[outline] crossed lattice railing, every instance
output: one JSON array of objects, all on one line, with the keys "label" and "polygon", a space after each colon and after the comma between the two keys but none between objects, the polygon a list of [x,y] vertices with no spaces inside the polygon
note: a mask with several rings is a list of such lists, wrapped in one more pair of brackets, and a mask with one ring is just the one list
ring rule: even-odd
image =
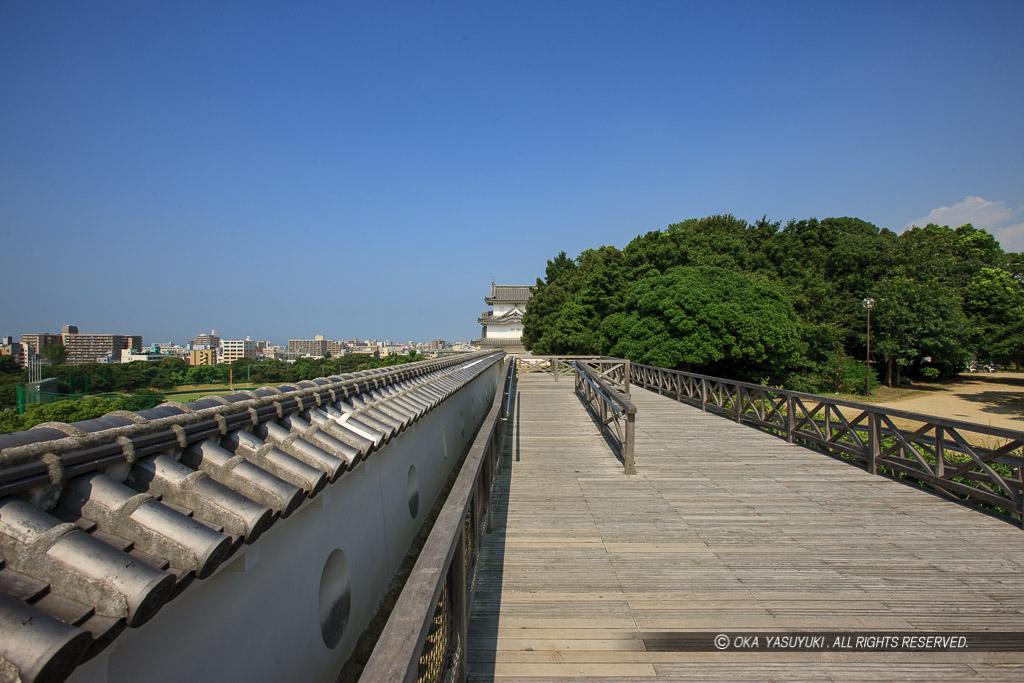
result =
[{"label": "crossed lattice railing", "polygon": [[602,356],[530,356],[517,359],[517,371],[520,375],[534,372],[551,373],[557,382],[559,378],[576,374],[578,365],[586,367],[616,390],[628,398],[632,363],[628,360]]},{"label": "crossed lattice railing", "polygon": [[632,363],[630,380],[636,385],[776,434],[790,441],[810,445],[862,464],[872,473],[889,475],[922,484],[951,497],[1024,522],[1024,454],[1024,432],[873,406],[865,404]]},{"label": "crossed lattice railing", "polygon": [[517,359],[518,374],[537,372],[550,373],[556,382],[562,377],[573,375],[575,383],[575,391],[609,443],[622,459],[626,474],[635,474],[634,457],[634,435],[636,408],[629,400],[631,369],[632,364],[630,360],[601,356],[537,356]]}]

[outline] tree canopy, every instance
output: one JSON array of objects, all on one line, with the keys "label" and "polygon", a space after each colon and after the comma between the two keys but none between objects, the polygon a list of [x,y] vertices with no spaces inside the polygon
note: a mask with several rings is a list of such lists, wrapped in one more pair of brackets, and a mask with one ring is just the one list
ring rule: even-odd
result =
[{"label": "tree canopy", "polygon": [[909,377],[949,375],[961,370],[968,359],[1021,363],[1024,353],[1024,255],[1005,253],[992,235],[969,224],[954,228],[930,224],[898,234],[852,217],[771,222],[765,217],[752,224],[727,214],[687,220],[637,237],[621,251],[611,245],[588,249],[572,260],[563,251],[547,263],[544,278],[539,278],[524,319],[524,345],[536,354],[608,354],[656,365],[751,380],[768,380],[803,390],[844,390],[855,385],[854,375],[863,379],[866,336],[865,296],[876,300],[872,315],[872,358],[891,384]]},{"label": "tree canopy", "polygon": [[609,354],[656,366],[714,369],[729,361],[725,366],[745,376],[775,375],[777,370],[788,369],[801,350],[801,334],[791,302],[781,288],[752,276],[713,266],[676,266],[661,274],[646,277],[629,284],[624,293],[622,310],[605,318],[599,328]]},{"label": "tree canopy", "polygon": [[[169,357],[156,362],[141,361],[119,364],[90,363],[72,366],[62,365],[42,366],[42,377],[60,379],[59,393],[74,394],[124,394],[129,393],[162,394],[180,385],[225,384],[233,377],[235,387],[288,383],[421,360],[425,358],[415,352],[405,356],[394,354],[381,358],[363,354],[349,354],[332,358],[300,358],[294,363],[276,360],[239,359],[231,363],[208,366],[190,366],[184,359]],[[16,400],[16,385],[27,382],[27,373],[15,364],[4,362],[0,367],[0,409],[14,407]]]}]

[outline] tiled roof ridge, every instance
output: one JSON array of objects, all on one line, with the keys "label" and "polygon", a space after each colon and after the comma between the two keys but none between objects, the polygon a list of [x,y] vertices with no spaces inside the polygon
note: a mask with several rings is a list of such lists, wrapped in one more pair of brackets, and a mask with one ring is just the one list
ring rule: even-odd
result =
[{"label": "tiled roof ridge", "polygon": [[[142,418],[129,424],[93,432],[85,432],[75,427],[75,423],[41,423],[24,432],[55,427],[66,432],[66,437],[0,449],[0,495],[4,494],[4,470],[33,461],[48,452],[59,454],[111,442],[111,436],[129,438],[166,431],[170,425],[189,425],[227,415],[237,415],[298,398],[300,411],[307,396],[317,398],[326,392],[335,396],[340,389],[345,389],[343,399],[355,393],[362,393],[358,385],[372,378],[375,389],[382,380],[398,376],[403,379],[409,376],[417,376],[462,362],[468,358],[469,354],[452,358],[424,361],[387,369],[395,372],[382,373],[377,369],[350,374],[348,379],[343,379],[324,385],[304,386],[289,392],[281,391],[280,387],[292,385],[264,386],[252,391],[240,391],[230,396],[248,395],[249,399],[195,409],[188,404],[167,402],[159,406],[182,409],[182,413],[151,419]],[[133,416],[139,418],[139,412],[113,411],[100,418]],[[189,403],[219,399],[219,396],[208,396]],[[258,396],[258,392],[274,392],[270,395]],[[307,380],[295,384],[304,384],[318,380]],[[410,373],[410,370],[423,370],[424,372]]]},{"label": "tiled roof ridge", "polygon": [[519,347],[524,345],[521,337],[512,338],[500,337],[485,337],[473,341],[472,344],[479,346],[499,347]]},{"label": "tiled roof ridge", "polygon": [[0,470],[0,664],[0,680],[63,680],[78,664],[104,649],[127,626],[140,626],[197,578],[209,576],[241,547],[284,518],[500,359],[503,354],[480,352],[450,358],[243,392],[213,403],[207,398],[177,406],[182,412],[160,416],[160,408],[139,413],[111,413],[98,421],[40,426],[52,439],[7,447],[0,455],[17,463]]},{"label": "tiled roof ridge", "polygon": [[492,283],[490,295],[484,298],[485,303],[491,305],[497,302],[505,303],[512,302],[526,302],[533,296],[533,285],[499,285]]},{"label": "tiled roof ridge", "polygon": [[498,325],[516,322],[521,322],[524,318],[524,312],[517,307],[512,310],[498,316],[482,316],[476,321],[482,325]]}]

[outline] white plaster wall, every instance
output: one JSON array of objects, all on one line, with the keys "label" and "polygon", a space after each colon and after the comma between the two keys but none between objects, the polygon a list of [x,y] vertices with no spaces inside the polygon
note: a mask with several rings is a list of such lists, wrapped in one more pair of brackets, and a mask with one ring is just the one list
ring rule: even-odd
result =
[{"label": "white plaster wall", "polygon": [[[304,681],[334,681],[369,620],[412,539],[492,401],[500,381],[503,363],[497,363],[388,444],[286,519],[279,521],[253,544],[244,547],[210,579],[197,580],[140,629],[128,629],[110,647],[76,670],[69,681],[183,681],[187,680]],[[350,622],[339,646],[330,650],[321,636],[318,601],[321,575],[328,557],[336,549],[344,550],[350,567],[352,591]],[[408,505],[408,465],[417,468],[420,490],[419,511],[413,520]]]},{"label": "white plaster wall", "polygon": [[[509,325],[487,325],[487,338],[500,338],[507,339],[520,338],[522,335],[522,322]],[[512,328],[519,328],[514,330]]]}]

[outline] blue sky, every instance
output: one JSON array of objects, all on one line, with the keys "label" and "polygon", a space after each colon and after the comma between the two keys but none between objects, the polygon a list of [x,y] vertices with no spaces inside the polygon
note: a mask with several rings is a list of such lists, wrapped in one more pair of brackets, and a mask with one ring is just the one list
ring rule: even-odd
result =
[{"label": "blue sky", "polygon": [[995,233],[1007,250],[1024,251],[1024,57],[1020,45],[1022,2],[483,2],[7,2],[0,3],[0,268],[4,275],[0,332],[17,336],[77,324],[83,332],[141,332],[146,342],[186,341],[201,331],[276,341],[322,333],[330,338],[471,339],[490,283],[532,283],[552,256],[607,244],[623,247],[636,235],[691,217],[727,212],[748,220],[856,216],[896,231],[931,220],[952,226],[970,221]]}]

